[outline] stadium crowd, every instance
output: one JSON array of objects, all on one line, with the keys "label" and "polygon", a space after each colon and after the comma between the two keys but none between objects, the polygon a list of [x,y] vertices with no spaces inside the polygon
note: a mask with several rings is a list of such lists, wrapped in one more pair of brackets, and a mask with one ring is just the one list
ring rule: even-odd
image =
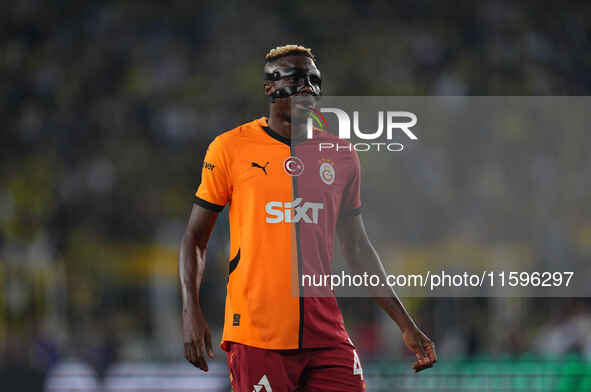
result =
[{"label": "stadium crowd", "polygon": [[[300,43],[313,48],[324,77],[324,95],[427,95],[588,95],[591,90],[590,5],[581,3],[566,10],[557,2],[538,7],[503,1],[466,2],[454,8],[442,2],[410,1],[393,6],[385,2],[278,3],[275,7],[262,7],[242,2],[213,2],[197,6],[192,2],[66,1],[25,0],[5,3],[0,20],[4,28],[0,36],[0,111],[3,140],[0,173],[0,368],[18,367],[45,370],[67,357],[81,358],[101,374],[114,362],[129,360],[178,360],[182,355],[176,261],[179,241],[199,178],[204,150],[215,134],[265,114],[268,105],[262,89],[262,57],[269,48],[284,43]],[[497,150],[473,150],[469,144],[483,133],[455,135],[445,138],[415,175],[416,194],[408,193],[394,203],[400,206],[420,202],[425,208],[400,211],[403,227],[385,219],[369,208],[363,213],[384,260],[434,260],[444,248],[457,244],[478,254],[500,251],[515,259],[523,254],[544,265],[556,265],[564,258],[586,261],[591,255],[591,212],[581,206],[590,205],[591,161],[588,135],[565,135],[564,144],[545,150],[542,142],[531,142],[535,135],[486,135],[491,145],[506,146],[536,156],[535,162],[506,161]],[[441,358],[526,353],[555,356],[572,353],[591,358],[591,309],[587,299],[410,299],[407,306],[438,344]],[[367,299],[341,299],[344,317],[365,359],[393,359],[405,353],[391,322]],[[209,262],[202,297],[212,331],[221,335],[225,290],[224,281],[228,225],[216,228],[208,253]],[[368,205],[379,200],[370,177],[362,187]],[[464,168],[460,164],[482,153],[478,166]],[[530,198],[510,198],[508,188]],[[557,219],[547,226],[549,210]]]}]

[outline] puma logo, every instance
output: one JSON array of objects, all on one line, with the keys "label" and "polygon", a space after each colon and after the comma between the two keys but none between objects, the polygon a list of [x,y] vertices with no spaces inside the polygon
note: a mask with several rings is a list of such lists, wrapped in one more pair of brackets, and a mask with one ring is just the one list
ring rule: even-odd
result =
[{"label": "puma logo", "polygon": [[269,162],[265,162],[267,163],[263,166],[262,166],[255,162],[251,162],[251,167],[253,167],[260,168],[267,176],[266,167],[268,166]]}]

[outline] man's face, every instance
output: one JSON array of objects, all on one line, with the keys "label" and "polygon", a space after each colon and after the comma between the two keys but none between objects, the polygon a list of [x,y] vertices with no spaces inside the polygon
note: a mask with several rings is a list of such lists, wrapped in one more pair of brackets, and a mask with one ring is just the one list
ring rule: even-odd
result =
[{"label": "man's face", "polygon": [[265,65],[264,69],[265,75],[273,75],[275,80],[266,80],[264,84],[265,95],[274,96],[273,104],[287,119],[290,118],[291,105],[290,96],[310,96],[310,102],[303,102],[307,106],[313,107],[315,104],[314,96],[320,95],[321,89],[321,77],[320,72],[311,58],[301,55],[292,55],[283,57]]},{"label": "man's face", "polygon": [[273,96],[276,100],[287,98],[294,95],[300,96],[309,95],[315,96],[320,95],[321,81],[320,72],[312,59],[306,56],[285,56],[265,65],[264,71],[266,76],[274,80],[265,80],[265,94]]}]

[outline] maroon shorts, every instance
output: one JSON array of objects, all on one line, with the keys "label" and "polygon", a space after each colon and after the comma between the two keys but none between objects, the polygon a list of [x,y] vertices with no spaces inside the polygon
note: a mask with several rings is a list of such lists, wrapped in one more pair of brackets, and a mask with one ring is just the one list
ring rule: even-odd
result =
[{"label": "maroon shorts", "polygon": [[227,357],[233,392],[328,392],[332,391],[347,392],[361,392],[366,390],[361,365],[354,346],[344,343],[334,347],[315,349],[289,350],[270,350],[257,348],[236,343],[229,343],[230,347]]}]

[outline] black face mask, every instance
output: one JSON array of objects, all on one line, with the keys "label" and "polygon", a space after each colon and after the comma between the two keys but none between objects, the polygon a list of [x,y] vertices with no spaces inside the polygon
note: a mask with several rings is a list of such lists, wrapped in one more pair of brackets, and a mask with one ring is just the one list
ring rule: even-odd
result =
[{"label": "black face mask", "polygon": [[312,90],[312,95],[319,96],[321,91],[321,74],[317,71],[312,71],[299,68],[289,68],[279,67],[271,73],[265,73],[265,80],[270,81],[275,81],[284,80],[290,83],[290,86],[282,87],[275,89],[270,95],[271,99],[280,98],[285,98],[298,93],[308,86],[310,86]]}]

